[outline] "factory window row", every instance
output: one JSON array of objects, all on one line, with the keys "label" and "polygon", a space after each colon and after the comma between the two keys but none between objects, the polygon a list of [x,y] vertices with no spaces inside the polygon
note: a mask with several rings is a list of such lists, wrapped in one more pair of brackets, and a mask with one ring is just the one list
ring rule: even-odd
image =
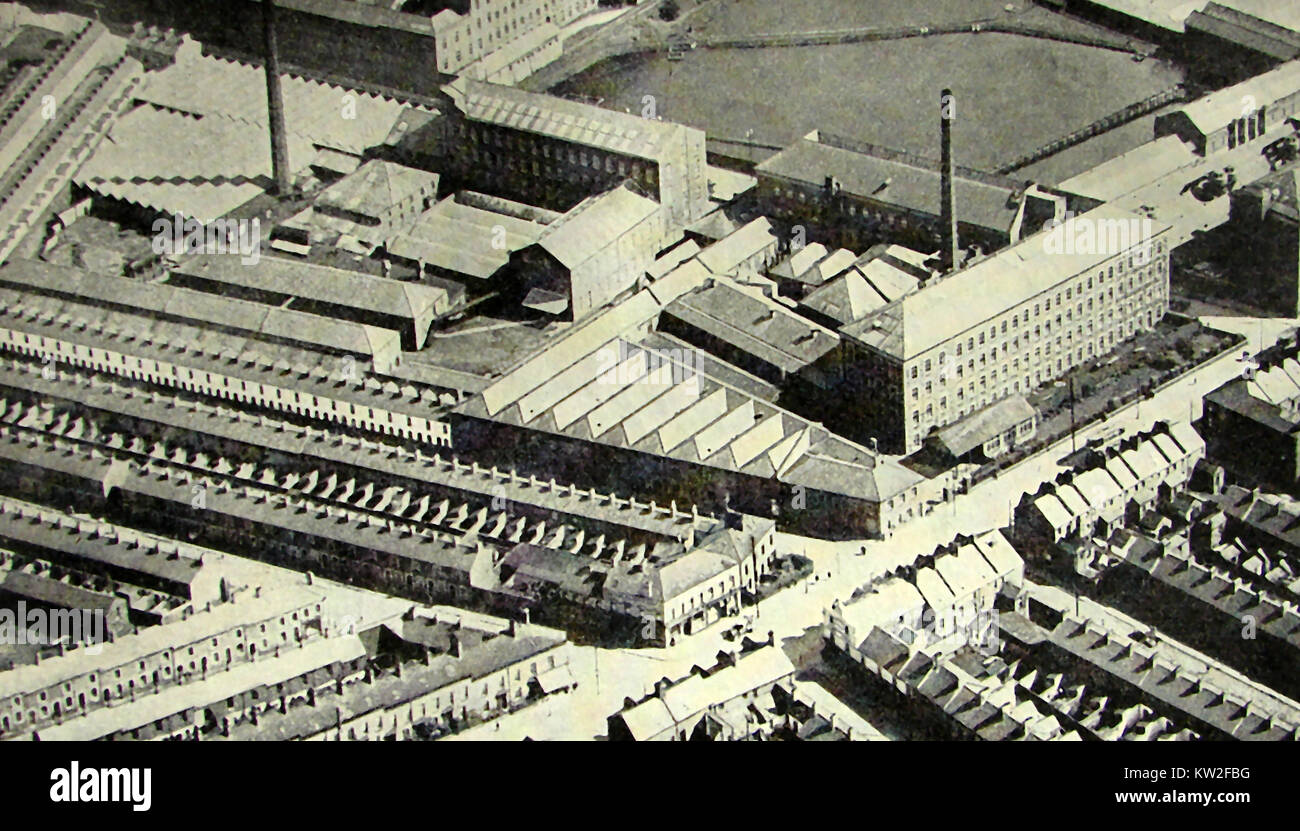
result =
[{"label": "factory window row", "polygon": [[[1103,295],[1100,291],[1100,283],[1106,282],[1098,276],[1097,294],[1085,294],[1084,285],[1091,283],[1091,279],[1056,291],[1054,298],[1048,297],[1041,303],[1027,304],[1011,312],[1005,319],[991,322],[988,328],[954,341],[937,354],[937,367],[942,374],[947,363],[946,348],[952,348],[956,355],[961,356],[974,351],[979,347],[1004,339],[1002,353],[1019,348],[1019,339],[1028,336],[1028,328],[1022,335],[1019,331],[1021,326],[1028,326],[1032,320],[1043,320],[1043,315],[1050,312],[1054,301],[1058,309],[1065,309],[1054,316],[1049,316],[1033,330],[1035,338],[1040,337],[1040,325],[1050,335],[1054,322],[1058,329],[1064,325],[1104,307],[1108,314],[1117,307],[1124,313],[1137,310],[1133,299],[1157,300],[1166,294],[1162,261],[1144,272],[1139,282],[1131,278],[1121,286],[1117,305],[1113,287],[1108,287]],[[923,370],[927,376],[935,371],[936,363],[927,357],[921,366],[913,365],[908,372],[910,378],[917,379]],[[1066,301],[1070,301],[1069,307],[1065,308]]]},{"label": "factory window row", "polygon": [[630,163],[611,155],[592,152],[557,149],[552,155],[549,145],[545,145],[541,154],[542,162],[537,160],[538,154],[534,145],[531,160],[508,153],[495,152],[474,146],[469,147],[469,155],[472,160],[485,163],[509,170],[532,172],[537,175],[545,174],[553,178],[572,175],[569,166],[587,168],[603,174],[634,178],[651,187],[657,187],[658,175],[656,166],[636,162]]},{"label": "factory window row", "polygon": [[1097,356],[1106,354],[1119,342],[1155,324],[1163,315],[1166,298],[1161,294],[1153,294],[1151,302],[1124,306],[1118,319],[1110,309],[1103,318],[1079,323],[1069,330],[1047,339],[1024,339],[1023,351],[991,367],[985,353],[979,356],[979,364],[973,356],[964,363],[952,362],[936,380],[910,385],[908,397],[911,409],[907,433],[909,450],[918,447],[925,434],[932,428],[952,423],[1009,395],[1030,392],[1042,384]]}]

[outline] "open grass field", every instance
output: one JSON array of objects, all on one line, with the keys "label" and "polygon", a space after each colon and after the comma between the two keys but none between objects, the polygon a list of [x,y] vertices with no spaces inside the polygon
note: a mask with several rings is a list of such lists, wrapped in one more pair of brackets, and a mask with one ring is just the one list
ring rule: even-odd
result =
[{"label": "open grass field", "polygon": [[[751,130],[753,140],[782,145],[815,128],[934,156],[938,153],[937,101],[940,89],[949,85],[959,97],[955,133],[957,163],[989,169],[1183,79],[1178,67],[1152,60],[1137,63],[1121,52],[992,32],[831,46],[691,51],[675,63],[663,56],[615,58],[595,66],[561,84],[554,92],[602,99],[605,106],[641,113],[645,95],[654,95],[658,115],[705,129],[712,136],[743,137]],[[720,0],[699,13],[712,12],[694,31],[718,35],[839,28],[848,26],[914,24],[995,16],[1004,4],[973,0],[820,0],[796,6],[774,0]],[[1097,141],[1095,148],[1072,154],[1063,166],[1040,162],[1032,172],[1046,181],[1064,178],[1151,138],[1147,130],[1126,130],[1113,141]]]}]

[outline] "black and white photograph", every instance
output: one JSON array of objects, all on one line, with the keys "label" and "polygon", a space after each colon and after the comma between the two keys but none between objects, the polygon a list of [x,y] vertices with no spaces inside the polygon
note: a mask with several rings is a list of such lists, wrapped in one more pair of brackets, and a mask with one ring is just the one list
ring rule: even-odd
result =
[{"label": "black and white photograph", "polygon": [[[989,793],[1079,789],[1066,813],[1168,803],[1229,813],[1290,801],[1269,743],[1300,742],[1300,1],[1271,0],[22,0],[0,3],[0,738],[30,781],[11,796],[37,810],[174,816],[200,783],[260,764],[287,770],[284,787],[330,818],[331,769],[380,802],[496,771],[557,768],[545,748],[593,742],[876,742],[821,761],[900,799],[979,804]],[[710,761],[776,802],[859,788],[749,753]],[[660,797],[625,780],[659,761],[636,750],[555,771],[567,791],[577,775],[613,801]],[[301,742],[405,742],[401,749],[294,751]],[[978,748],[981,743],[1093,742],[1091,748]],[[954,773],[910,773],[942,756]]]}]

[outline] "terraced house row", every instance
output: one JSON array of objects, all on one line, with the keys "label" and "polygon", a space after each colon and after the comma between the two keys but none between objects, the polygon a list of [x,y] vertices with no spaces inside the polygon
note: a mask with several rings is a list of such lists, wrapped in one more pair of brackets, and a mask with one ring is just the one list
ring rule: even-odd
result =
[{"label": "terraced house row", "polygon": [[[223,549],[254,552],[270,562],[421,600],[494,605],[512,609],[540,604],[539,613],[561,615],[565,608],[599,621],[612,616],[634,623],[640,637],[664,640],[739,610],[743,592],[753,596],[775,557],[773,522],[737,515],[727,521],[606,495],[434,459],[433,467],[492,479],[491,500],[452,490],[440,499],[413,481],[341,476],[301,467],[277,470],[263,463],[234,464],[217,454],[121,436],[57,414],[47,403],[8,405],[1,455],[11,462],[5,485],[23,493],[39,478],[41,498],[67,500],[93,510],[115,510],[146,524],[166,515],[168,533],[180,532]],[[530,505],[564,505],[564,495],[589,504],[570,517],[540,519]],[[618,538],[619,515],[638,515]],[[505,495],[521,494],[526,500],[512,504]]]},{"label": "terraced house row", "polygon": [[5,316],[0,325],[0,349],[56,367],[68,365],[289,414],[308,417],[368,431],[421,440],[432,445],[450,446],[450,426],[438,416],[442,413],[437,391],[370,375],[352,356],[310,350],[285,344],[230,336],[216,329],[141,316],[57,298],[2,290]]},{"label": "terraced house row", "polygon": [[1198,462],[1205,457],[1205,443],[1190,423],[1178,422],[1132,438],[1110,452],[1100,454],[1084,467],[1040,488],[1038,493],[1025,495],[1015,511],[1015,534],[1019,542],[1037,549],[1067,540],[1106,536],[1129,521],[1135,521],[1155,507],[1158,501],[1167,501],[1187,487]]},{"label": "terraced house row", "polygon": [[158,690],[206,678],[209,673],[294,649],[322,634],[322,596],[306,586],[285,586],[264,592],[249,588],[212,608],[166,626],[154,627],[102,644],[84,646],[32,665],[21,666],[0,675],[0,736],[15,731],[29,731],[47,723],[73,717],[128,699],[154,694]]}]

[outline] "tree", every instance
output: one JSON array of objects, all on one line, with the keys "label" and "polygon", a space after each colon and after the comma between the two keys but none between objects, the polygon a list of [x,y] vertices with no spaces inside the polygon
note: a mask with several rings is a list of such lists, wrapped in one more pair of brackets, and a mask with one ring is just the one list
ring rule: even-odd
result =
[{"label": "tree", "polygon": [[667,21],[671,21],[676,19],[681,11],[677,0],[663,0],[659,8],[659,15],[662,20]]}]

